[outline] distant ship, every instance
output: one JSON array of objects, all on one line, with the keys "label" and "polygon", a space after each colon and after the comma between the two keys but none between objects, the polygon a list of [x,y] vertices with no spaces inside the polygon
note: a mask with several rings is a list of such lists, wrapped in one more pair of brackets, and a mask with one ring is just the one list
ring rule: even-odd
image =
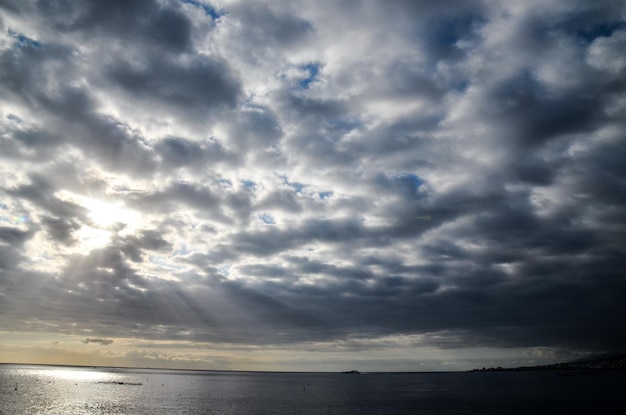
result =
[{"label": "distant ship", "polygon": [[358,374],[356,375],[360,374],[360,372],[356,370],[352,370],[350,371],[345,371],[340,373],[345,374]]}]

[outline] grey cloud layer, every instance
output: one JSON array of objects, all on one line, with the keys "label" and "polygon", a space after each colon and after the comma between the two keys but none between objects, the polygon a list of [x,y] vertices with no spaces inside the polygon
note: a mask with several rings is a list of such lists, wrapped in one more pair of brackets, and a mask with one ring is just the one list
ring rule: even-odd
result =
[{"label": "grey cloud layer", "polygon": [[[600,351],[626,347],[624,240],[626,236],[626,127],[624,119],[626,16],[619,2],[543,2],[539,5],[492,1],[458,2],[320,2],[314,7],[304,2],[225,2],[83,2],[4,2],[0,46],[0,159],[0,313],[13,330],[55,330],[72,334],[89,327],[97,337],[84,340],[106,346],[116,336],[253,344],[279,344],[439,332],[432,342],[440,347],[502,346],[553,347]],[[120,204],[140,214],[135,223],[99,224],[81,196]],[[105,232],[110,237],[97,245],[85,244]]]}]

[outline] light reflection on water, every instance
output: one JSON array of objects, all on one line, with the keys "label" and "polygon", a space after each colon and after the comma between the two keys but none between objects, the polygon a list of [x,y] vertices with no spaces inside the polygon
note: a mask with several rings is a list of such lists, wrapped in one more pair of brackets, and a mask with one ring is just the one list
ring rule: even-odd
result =
[{"label": "light reflection on water", "polygon": [[48,368],[32,371],[31,374],[35,376],[39,376],[42,378],[51,378],[79,382],[94,382],[92,383],[101,382],[112,382],[115,377],[115,374],[101,371],[94,369],[72,368]]},{"label": "light reflection on water", "polygon": [[137,399],[137,386],[141,383],[138,375],[131,373],[124,373],[118,370],[112,369],[18,365],[0,365],[0,415],[12,414],[104,414],[127,413]]},{"label": "light reflection on water", "polygon": [[0,365],[0,415],[11,414],[156,414],[173,413],[196,414],[355,414],[482,414],[555,414],[626,413],[622,396],[626,378],[625,372],[588,373],[584,376],[565,376],[561,373],[532,372],[379,374],[352,375],[312,373],[198,372],[137,369],[51,367],[22,365]]}]

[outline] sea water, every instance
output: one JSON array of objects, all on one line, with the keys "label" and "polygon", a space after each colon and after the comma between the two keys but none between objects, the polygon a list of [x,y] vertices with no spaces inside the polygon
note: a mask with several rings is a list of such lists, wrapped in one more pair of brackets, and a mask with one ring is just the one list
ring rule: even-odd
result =
[{"label": "sea water", "polygon": [[376,373],[364,374],[237,372],[68,367],[25,365],[0,365],[0,414],[284,414],[560,414],[625,413],[626,372],[522,372]]}]

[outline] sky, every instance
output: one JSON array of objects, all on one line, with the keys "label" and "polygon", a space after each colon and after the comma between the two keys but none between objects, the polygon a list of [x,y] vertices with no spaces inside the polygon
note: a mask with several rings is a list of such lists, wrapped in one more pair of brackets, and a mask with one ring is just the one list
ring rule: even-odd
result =
[{"label": "sky", "polygon": [[10,362],[237,370],[318,371],[438,371],[551,363],[626,349],[626,10],[622,1],[372,0],[268,1],[142,0],[37,1],[3,0],[0,9],[0,362]]}]

